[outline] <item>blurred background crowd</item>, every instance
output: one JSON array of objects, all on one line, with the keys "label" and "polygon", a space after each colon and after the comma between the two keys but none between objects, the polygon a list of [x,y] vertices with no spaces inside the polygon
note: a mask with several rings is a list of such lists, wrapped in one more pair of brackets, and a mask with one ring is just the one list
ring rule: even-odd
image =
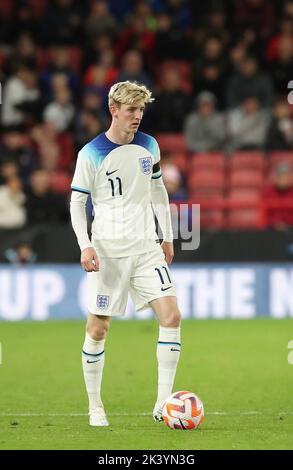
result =
[{"label": "blurred background crowd", "polygon": [[[78,150],[86,143],[108,127],[107,93],[115,81],[135,80],[152,88],[155,101],[146,111],[141,130],[156,136],[161,147],[163,174],[171,202],[188,201],[201,204],[201,227],[205,230],[290,230],[293,226],[293,125],[292,117],[293,91],[293,0],[206,0],[202,2],[182,0],[0,0],[0,77],[2,97],[0,151],[0,235],[11,229],[27,230],[28,235],[17,245],[26,258],[35,259],[29,247],[34,231],[52,224],[69,224],[69,189]],[[5,252],[6,259],[15,257],[15,248]]]}]

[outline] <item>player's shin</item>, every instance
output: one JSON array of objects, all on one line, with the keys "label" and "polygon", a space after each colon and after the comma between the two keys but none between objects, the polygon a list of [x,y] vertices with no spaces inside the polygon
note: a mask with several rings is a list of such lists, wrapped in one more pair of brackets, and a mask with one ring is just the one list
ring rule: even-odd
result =
[{"label": "player's shin", "polygon": [[82,357],[82,361],[84,377],[86,388],[88,394],[89,404],[89,410],[90,412],[94,410],[99,407],[103,407],[101,399],[101,387],[102,377],[104,365],[105,356],[104,349],[105,339],[97,341],[91,338],[87,332],[86,334],[85,341],[83,346]]},{"label": "player's shin", "polygon": [[163,404],[166,399],[172,392],[177,366],[179,360],[181,347],[180,336],[180,327],[172,328],[160,327],[159,334],[159,338],[157,348],[158,372],[158,392],[157,399],[154,411],[159,410],[161,411]]}]

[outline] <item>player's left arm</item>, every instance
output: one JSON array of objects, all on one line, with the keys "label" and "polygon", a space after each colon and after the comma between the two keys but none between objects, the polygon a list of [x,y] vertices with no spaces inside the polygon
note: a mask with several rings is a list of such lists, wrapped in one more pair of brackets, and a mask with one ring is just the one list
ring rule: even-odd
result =
[{"label": "player's left arm", "polygon": [[153,172],[151,185],[152,205],[157,219],[163,235],[163,241],[161,245],[162,249],[164,253],[166,262],[169,264],[172,262],[174,256],[173,239],[173,234],[169,201],[168,194],[163,181],[159,162],[153,165]]}]

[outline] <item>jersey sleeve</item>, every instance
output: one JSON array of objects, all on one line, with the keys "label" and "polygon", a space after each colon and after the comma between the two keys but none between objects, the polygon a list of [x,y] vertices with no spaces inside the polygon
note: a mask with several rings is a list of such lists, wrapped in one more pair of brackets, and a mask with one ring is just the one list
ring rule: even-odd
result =
[{"label": "jersey sleeve", "polygon": [[95,171],[91,161],[90,156],[84,147],[78,154],[77,162],[71,186],[72,190],[87,194],[91,193],[93,188],[94,182]]}]

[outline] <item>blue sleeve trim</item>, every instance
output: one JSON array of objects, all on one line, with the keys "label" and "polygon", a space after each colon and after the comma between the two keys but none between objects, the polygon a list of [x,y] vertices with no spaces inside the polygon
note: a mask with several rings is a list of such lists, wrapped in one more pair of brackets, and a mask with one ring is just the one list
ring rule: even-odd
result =
[{"label": "blue sleeve trim", "polygon": [[71,186],[72,191],[75,191],[80,192],[86,194],[90,194],[90,191],[86,190],[85,189],[74,186]]},{"label": "blue sleeve trim", "polygon": [[82,349],[82,353],[86,355],[87,356],[99,357],[100,356],[105,353],[104,352],[104,351],[101,352],[96,354],[90,353],[88,353],[83,350]]}]

